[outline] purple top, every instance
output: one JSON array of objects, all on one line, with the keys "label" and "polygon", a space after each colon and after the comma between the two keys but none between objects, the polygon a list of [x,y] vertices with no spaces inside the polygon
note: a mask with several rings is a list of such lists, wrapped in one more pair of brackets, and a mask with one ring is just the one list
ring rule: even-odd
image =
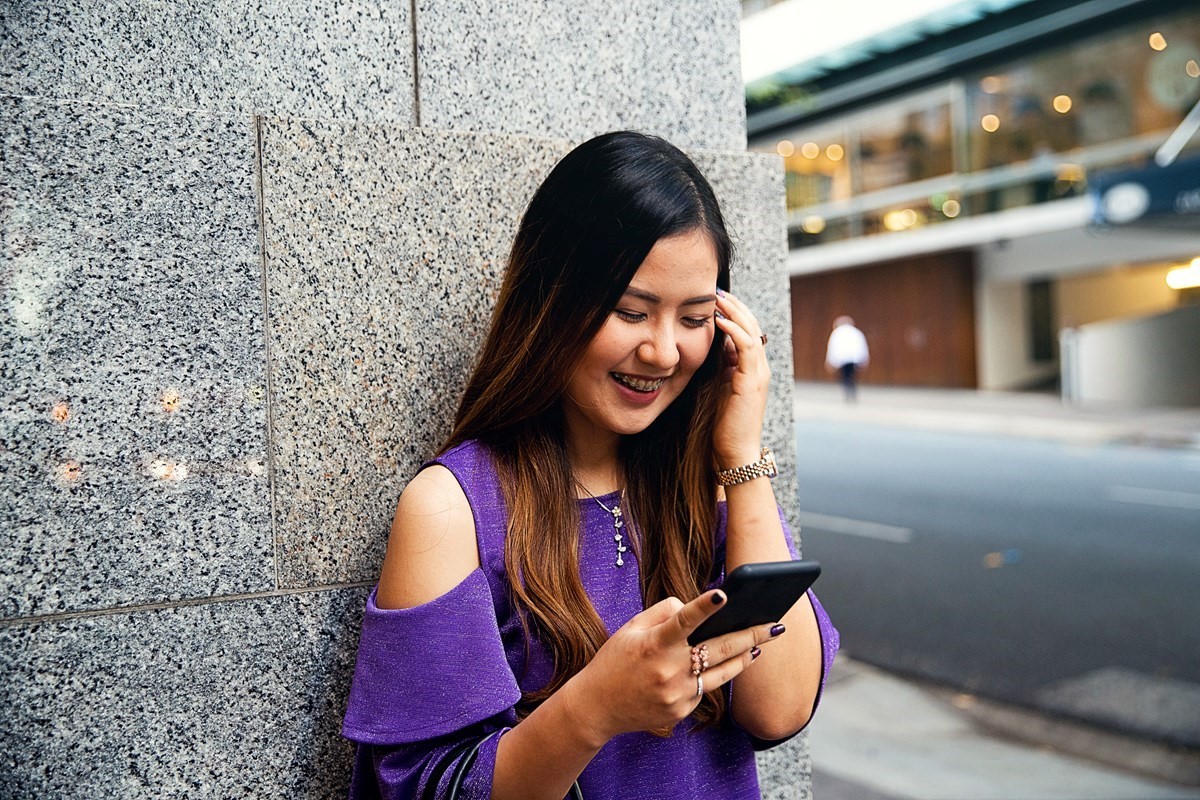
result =
[{"label": "purple top", "polygon": [[[516,723],[514,707],[522,692],[544,687],[553,672],[550,654],[535,638],[528,643],[507,591],[503,547],[508,516],[493,464],[484,446],[469,440],[432,461],[449,469],[460,483],[473,512],[482,566],[443,596],[411,609],[378,609],[373,589],[368,597],[357,660],[342,735],[358,743],[350,792],[352,800],[375,798],[444,798],[459,752],[454,745],[499,729],[502,735]],[[779,743],[755,740],[728,717],[722,725],[689,734],[690,719],[679,723],[673,736],[664,739],[640,732],[620,735],[606,744],[578,778],[586,800],[669,800],[700,797],[747,800],[760,798],[753,752]],[[580,565],[582,581],[610,634],[643,609],[637,560],[631,548],[624,556],[624,566],[616,568],[612,517],[590,499],[580,502]],[[460,798],[489,799],[498,739],[495,735],[484,743],[461,788]],[[822,689],[840,640],[824,609],[810,592],[823,642]],[[717,564],[724,564],[726,512],[721,503],[715,540]],[[797,556],[785,523],[784,530],[793,559]],[[618,494],[599,498],[611,508]]]}]

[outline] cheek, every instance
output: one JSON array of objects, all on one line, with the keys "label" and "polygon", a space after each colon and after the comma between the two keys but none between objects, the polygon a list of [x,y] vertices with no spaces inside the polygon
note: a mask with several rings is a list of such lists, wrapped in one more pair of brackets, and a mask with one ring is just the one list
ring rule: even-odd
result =
[{"label": "cheek", "polygon": [[689,374],[693,373],[703,364],[707,357],[715,337],[715,331],[710,325],[697,332],[693,339],[689,339],[685,346],[681,348],[681,354],[684,365]]},{"label": "cheek", "polygon": [[581,361],[593,368],[602,368],[606,370],[623,358],[628,349],[623,340],[621,329],[614,325],[610,318],[601,329],[589,345]]}]

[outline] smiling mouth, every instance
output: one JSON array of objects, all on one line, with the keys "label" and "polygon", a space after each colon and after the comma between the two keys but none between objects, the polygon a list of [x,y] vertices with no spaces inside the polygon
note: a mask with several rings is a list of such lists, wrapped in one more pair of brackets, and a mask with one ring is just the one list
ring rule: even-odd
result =
[{"label": "smiling mouth", "polygon": [[634,391],[642,393],[651,393],[658,390],[668,378],[661,378],[650,380],[643,379],[615,372],[609,373],[613,378],[624,386]]}]

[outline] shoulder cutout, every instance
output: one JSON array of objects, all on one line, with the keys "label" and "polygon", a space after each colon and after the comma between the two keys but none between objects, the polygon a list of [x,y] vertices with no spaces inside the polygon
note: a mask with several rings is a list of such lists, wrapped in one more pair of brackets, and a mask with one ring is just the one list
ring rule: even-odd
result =
[{"label": "shoulder cutout", "polygon": [[382,609],[415,607],[441,596],[456,586],[480,564],[474,519],[467,497],[454,475],[442,465],[434,465],[416,474],[403,491],[396,508],[376,597],[376,606]]}]

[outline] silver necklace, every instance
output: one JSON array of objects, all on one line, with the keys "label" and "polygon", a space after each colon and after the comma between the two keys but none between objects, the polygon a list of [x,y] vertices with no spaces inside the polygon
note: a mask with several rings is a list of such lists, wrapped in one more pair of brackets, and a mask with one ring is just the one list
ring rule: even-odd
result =
[{"label": "silver necklace", "polygon": [[595,501],[598,505],[612,516],[614,531],[614,540],[616,544],[616,554],[615,567],[623,566],[623,554],[628,551],[623,542],[623,513],[621,507],[621,500],[623,499],[624,489],[622,489],[617,502],[613,507],[607,506],[578,481],[576,481],[577,485]]}]

